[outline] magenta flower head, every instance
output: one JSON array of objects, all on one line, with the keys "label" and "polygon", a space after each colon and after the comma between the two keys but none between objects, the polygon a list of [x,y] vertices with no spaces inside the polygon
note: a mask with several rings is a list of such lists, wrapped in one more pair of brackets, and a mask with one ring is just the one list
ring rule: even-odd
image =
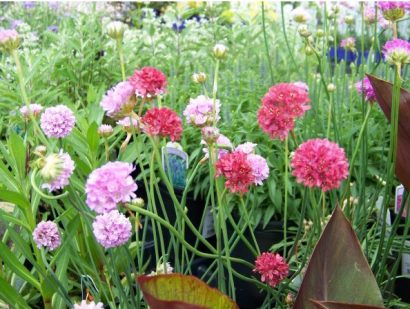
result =
[{"label": "magenta flower head", "polygon": [[71,132],[75,124],[76,119],[73,113],[69,108],[64,105],[57,105],[57,106],[46,108],[41,117],[40,121],[40,125],[47,137],[62,138],[68,136]]},{"label": "magenta flower head", "polygon": [[308,103],[310,102],[307,91],[297,84],[291,83],[280,83],[270,88],[268,92],[262,99],[262,105],[258,113],[258,122],[263,131],[269,134],[272,139],[278,138],[284,140],[288,134],[294,127],[295,119],[302,116],[310,107]]},{"label": "magenta flower head", "polygon": [[261,276],[261,281],[265,282],[274,288],[275,287],[288,276],[289,271],[289,267],[283,257],[278,254],[267,252],[265,252],[258,256],[255,262],[255,269],[252,271],[259,273]]},{"label": "magenta flower head", "polygon": [[252,154],[248,154],[247,159],[252,169],[252,174],[254,178],[254,184],[257,185],[262,185],[263,181],[267,179],[269,176],[269,168],[266,159],[259,155],[251,153]]},{"label": "magenta flower head", "polygon": [[33,232],[33,238],[38,248],[45,247],[52,251],[56,249],[56,248],[60,246],[61,242],[60,234],[57,226],[54,222],[50,221],[41,221],[36,227]]},{"label": "magenta flower head", "polygon": [[87,302],[86,300],[82,300],[80,304],[74,304],[74,309],[103,309],[104,307],[103,303],[99,302],[97,304],[93,301],[92,301],[88,303]]},{"label": "magenta flower head", "polygon": [[215,101],[215,112],[214,107],[213,100],[203,95],[201,95],[194,99],[191,98],[189,103],[183,113],[186,118],[187,123],[196,126],[201,127],[212,124],[220,119],[219,115],[220,109],[220,101],[218,100]]},{"label": "magenta flower head", "polygon": [[374,8],[372,7],[366,7],[364,11],[364,18],[365,22],[369,25],[375,23],[376,21],[376,13]]},{"label": "magenta flower head", "polygon": [[99,104],[110,118],[119,119],[124,117],[131,113],[136,103],[134,87],[127,81],[121,82],[108,91]]},{"label": "magenta flower head", "polygon": [[136,70],[133,75],[129,78],[129,82],[133,87],[136,95],[140,97],[150,99],[163,94],[166,92],[166,87],[167,83],[166,76],[162,72],[157,69],[153,67],[145,67],[140,70]]},{"label": "magenta flower head", "polygon": [[37,118],[40,114],[43,108],[40,104],[32,103],[34,104],[29,104],[28,106],[24,106],[20,108],[20,112],[26,121],[30,119],[31,115],[35,118]]},{"label": "magenta flower head", "polygon": [[51,154],[46,157],[42,159],[43,165],[40,171],[40,175],[42,176],[45,181],[41,187],[48,189],[50,193],[51,192],[62,189],[69,184],[69,179],[73,173],[75,167],[74,162],[68,154],[60,150],[60,153],[56,154]]},{"label": "magenta flower head", "polygon": [[410,63],[410,43],[406,41],[399,39],[394,39],[385,43],[385,44],[382,51],[385,58],[388,63],[400,66],[404,64]]},{"label": "magenta flower head", "polygon": [[406,9],[407,11],[410,7],[410,5],[408,1],[400,1],[402,2],[394,1],[381,1],[377,3],[379,7],[382,12],[383,16],[386,20],[393,21],[395,21],[403,17]]},{"label": "magenta flower head", "polygon": [[305,142],[298,147],[294,154],[291,162],[291,166],[293,170],[292,174],[295,176],[298,183],[302,183],[308,187],[317,187],[321,188],[323,192],[333,189],[338,189],[342,181],[347,178],[349,165],[345,153],[344,149],[340,148],[337,144],[326,139],[312,139]]},{"label": "magenta flower head", "polygon": [[19,34],[13,29],[0,29],[0,49],[3,49],[7,51],[11,51],[17,49],[19,46],[20,42],[19,38]]},{"label": "magenta flower head", "polygon": [[367,101],[371,103],[375,102],[376,100],[376,95],[374,90],[372,86],[368,77],[364,77],[363,81],[358,81],[356,84],[355,83],[358,94],[360,94],[364,93],[365,99]]},{"label": "magenta flower head", "polygon": [[129,202],[137,196],[134,192],[138,188],[132,177],[130,175],[134,169],[131,164],[117,161],[118,162],[110,162],[95,170],[88,177],[85,188],[87,195],[86,203],[90,208],[98,213],[105,213],[115,209],[118,203],[124,203]]},{"label": "magenta flower head", "polygon": [[116,210],[100,215],[98,215],[93,223],[93,231],[94,235],[99,243],[106,249],[120,246],[124,244],[128,241],[131,236],[132,226],[128,218],[127,218]]}]

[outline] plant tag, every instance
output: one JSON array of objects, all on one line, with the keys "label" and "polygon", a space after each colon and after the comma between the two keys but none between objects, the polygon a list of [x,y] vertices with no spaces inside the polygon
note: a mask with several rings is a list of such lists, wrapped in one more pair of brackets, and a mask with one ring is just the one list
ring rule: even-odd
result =
[{"label": "plant tag", "polygon": [[[404,193],[404,189],[405,190],[403,185],[400,185],[396,187],[395,200],[395,208],[394,210],[396,214],[398,214],[400,210]],[[403,210],[402,217],[407,217],[407,211],[408,205],[404,205],[405,209]]]},{"label": "plant tag", "polygon": [[[410,278],[410,251],[408,251],[403,253],[402,254],[402,275]],[[405,241],[405,243],[406,247],[410,247],[410,241]]]},{"label": "plant tag", "polygon": [[202,236],[206,238],[207,238],[211,237],[215,235],[214,223],[214,219],[213,215],[211,211],[211,207],[209,206],[205,209],[206,215],[205,213],[204,223],[202,231]]},{"label": "plant tag", "polygon": [[166,147],[162,147],[162,165],[166,174],[172,183],[174,188],[184,189],[186,184],[186,178],[188,166],[188,157],[187,153],[183,151],[181,146],[177,143],[168,143]]}]

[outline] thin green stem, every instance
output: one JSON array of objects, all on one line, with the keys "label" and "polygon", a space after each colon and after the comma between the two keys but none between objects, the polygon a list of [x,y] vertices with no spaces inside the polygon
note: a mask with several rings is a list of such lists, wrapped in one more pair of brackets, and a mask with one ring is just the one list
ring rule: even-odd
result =
[{"label": "thin green stem", "polygon": [[127,80],[126,79],[125,70],[124,58],[122,44],[122,38],[120,38],[116,40],[116,43],[119,56],[121,71],[123,81]]},{"label": "thin green stem", "polygon": [[268,63],[271,81],[271,85],[272,84],[274,83],[274,79],[273,70],[269,53],[269,49],[266,30],[265,16],[265,12],[264,3],[262,0],[261,4],[262,16],[262,24],[264,40],[265,50]]}]

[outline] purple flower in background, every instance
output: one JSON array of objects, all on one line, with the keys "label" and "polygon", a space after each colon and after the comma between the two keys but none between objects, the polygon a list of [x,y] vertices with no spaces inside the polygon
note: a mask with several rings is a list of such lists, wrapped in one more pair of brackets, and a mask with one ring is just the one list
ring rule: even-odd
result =
[{"label": "purple flower in background", "polygon": [[172,24],[172,28],[175,32],[179,33],[182,32],[183,28],[184,30],[186,26],[185,27],[185,22],[184,20],[182,21],[177,21]]},{"label": "purple flower in background", "polygon": [[47,30],[52,32],[57,33],[59,28],[58,27],[57,25],[51,25],[47,27]]},{"label": "purple flower in background", "polygon": [[36,7],[37,3],[34,1],[24,1],[23,4],[24,8],[27,9],[31,9],[35,7]]},{"label": "purple flower in background", "polygon": [[391,64],[400,65],[405,64],[410,62],[410,43],[406,41],[399,39],[395,39],[388,41],[384,46],[382,52],[387,62]]},{"label": "purple flower in background", "polygon": [[10,23],[10,28],[13,29],[17,29],[20,25],[24,24],[24,21],[19,19],[15,19],[17,20],[12,20]]},{"label": "purple flower in background", "polygon": [[192,125],[201,127],[212,123],[216,120],[217,121],[221,118],[219,117],[220,107],[220,101],[218,100],[215,101],[215,113],[214,110],[214,106],[213,99],[207,97],[203,95],[198,96],[198,97],[193,99],[191,98],[188,104],[183,113],[186,118],[187,123]]},{"label": "purple flower in background", "polygon": [[61,245],[61,240],[59,232],[57,225],[54,222],[50,221],[41,221],[33,231],[33,238],[38,248],[44,247],[50,250],[54,250]]},{"label": "purple flower in background", "polygon": [[344,48],[345,49],[355,50],[355,46],[356,42],[355,38],[351,37],[348,37],[348,38],[341,40],[340,47]]},{"label": "purple flower in background", "polygon": [[254,184],[257,185],[262,185],[262,182],[269,177],[269,168],[265,158],[259,155],[251,153],[252,154],[248,154],[247,159],[252,169],[252,173],[254,178]]},{"label": "purple flower in background", "polygon": [[[360,94],[364,93],[365,97],[365,100],[369,102],[375,102],[376,100],[376,95],[374,90],[367,76],[363,80],[363,81],[358,81],[355,85],[358,92]],[[363,86],[362,83],[362,82],[363,82]]]},{"label": "purple flower in background", "polygon": [[48,6],[51,10],[56,10],[58,9],[60,4],[59,3],[58,1],[49,1],[51,2],[47,2]]},{"label": "purple flower in background", "polygon": [[93,231],[94,235],[99,243],[106,249],[123,245],[128,241],[131,235],[132,226],[128,218],[127,218],[116,210],[112,210],[114,211],[97,216],[93,224]]},{"label": "purple flower in background", "polygon": [[137,190],[138,186],[130,175],[134,169],[131,164],[117,161],[118,162],[110,162],[95,170],[88,177],[85,188],[87,195],[86,202],[89,208],[99,213],[106,213],[116,208],[118,203],[125,203],[136,197],[135,191]]},{"label": "purple flower in background", "polygon": [[53,107],[47,108],[42,115],[40,121],[40,125],[47,137],[63,138],[70,134],[75,124],[75,117],[73,113],[69,108],[64,105],[58,105]]}]

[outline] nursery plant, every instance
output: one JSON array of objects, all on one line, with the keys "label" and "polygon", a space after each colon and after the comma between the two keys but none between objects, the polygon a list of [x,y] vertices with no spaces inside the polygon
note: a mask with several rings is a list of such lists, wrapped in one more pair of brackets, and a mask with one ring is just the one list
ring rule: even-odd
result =
[{"label": "nursery plant", "polygon": [[409,296],[399,291],[409,279],[408,159],[409,155],[408,113],[410,48],[408,25],[409,2],[378,2],[363,3],[270,2],[250,3],[163,2],[113,3],[12,2],[0,4],[0,139],[0,306],[15,308],[389,308],[408,308]]}]

